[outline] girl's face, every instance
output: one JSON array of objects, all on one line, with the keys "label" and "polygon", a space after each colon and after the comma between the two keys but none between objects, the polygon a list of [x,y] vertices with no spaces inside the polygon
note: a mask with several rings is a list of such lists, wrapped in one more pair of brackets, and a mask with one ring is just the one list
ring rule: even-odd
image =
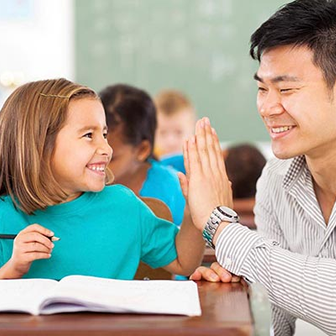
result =
[{"label": "girl's face", "polygon": [[56,138],[55,149],[52,158],[52,165],[53,175],[61,187],[69,196],[67,202],[80,196],[82,192],[87,191],[97,192],[103,189],[105,185],[106,172],[106,168],[111,159],[112,154],[112,150],[107,141],[107,129],[104,110],[100,101],[92,98],[70,100],[67,118],[65,125],[59,132]]}]

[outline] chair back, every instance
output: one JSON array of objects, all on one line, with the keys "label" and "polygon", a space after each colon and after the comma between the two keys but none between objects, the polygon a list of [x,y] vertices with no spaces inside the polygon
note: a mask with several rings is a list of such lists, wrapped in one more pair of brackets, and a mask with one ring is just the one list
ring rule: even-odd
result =
[{"label": "chair back", "polygon": [[165,219],[172,222],[173,218],[170,210],[168,206],[162,201],[158,199],[150,197],[141,197],[140,199],[151,209],[156,216],[160,218]]}]

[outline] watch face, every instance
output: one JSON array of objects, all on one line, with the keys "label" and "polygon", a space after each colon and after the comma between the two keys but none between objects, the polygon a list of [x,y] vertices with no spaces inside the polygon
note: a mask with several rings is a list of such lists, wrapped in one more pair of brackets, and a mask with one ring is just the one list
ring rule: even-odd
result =
[{"label": "watch face", "polygon": [[239,217],[237,213],[233,210],[227,207],[221,206],[220,206],[216,208],[220,215],[221,219],[227,221],[232,222],[234,223],[239,222]]}]

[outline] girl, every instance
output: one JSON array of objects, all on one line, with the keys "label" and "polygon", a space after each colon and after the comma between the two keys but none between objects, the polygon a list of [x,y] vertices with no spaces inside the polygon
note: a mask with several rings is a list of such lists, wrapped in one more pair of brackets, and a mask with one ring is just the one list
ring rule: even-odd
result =
[{"label": "girl", "polygon": [[[0,278],[10,278],[33,277],[59,279],[71,274],[78,274],[132,280],[141,259],[152,267],[163,267],[171,273],[190,274],[200,262],[204,246],[201,235],[191,222],[184,223],[179,231],[175,225],[158,218],[128,189],[119,185],[105,186],[112,181],[107,167],[113,153],[107,142],[107,129],[103,107],[95,91],[63,79],[32,82],[19,87],[6,101],[0,114],[0,233],[17,234],[15,240],[0,240]],[[62,239],[54,244],[50,239],[55,234]]]},{"label": "girl", "polygon": [[155,105],[149,95],[144,91],[128,85],[118,84],[107,87],[99,93],[105,110],[108,129],[107,140],[115,152],[109,166],[115,177],[115,182],[125,185],[135,192],[137,195],[157,198],[163,201],[169,208],[172,214],[174,223],[179,226],[182,223],[185,204],[185,200],[182,193],[177,173],[174,169],[160,164],[154,159],[153,154],[155,130],[157,125]]}]

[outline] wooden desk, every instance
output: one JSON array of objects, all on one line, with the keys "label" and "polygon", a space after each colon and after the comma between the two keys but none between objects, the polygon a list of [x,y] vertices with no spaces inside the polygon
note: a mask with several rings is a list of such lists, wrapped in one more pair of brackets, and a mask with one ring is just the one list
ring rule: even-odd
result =
[{"label": "wooden desk", "polygon": [[33,316],[25,314],[0,314],[0,336],[43,336],[67,335],[76,336],[105,336],[116,335],[139,336],[151,335],[170,336],[193,335],[198,336],[205,335],[228,336],[235,335],[244,336],[253,334],[253,330],[247,293],[246,289],[240,283],[234,284],[213,283],[200,281],[198,285],[203,316],[195,317],[164,315],[142,315],[87,313],[76,313],[45,316]]}]

